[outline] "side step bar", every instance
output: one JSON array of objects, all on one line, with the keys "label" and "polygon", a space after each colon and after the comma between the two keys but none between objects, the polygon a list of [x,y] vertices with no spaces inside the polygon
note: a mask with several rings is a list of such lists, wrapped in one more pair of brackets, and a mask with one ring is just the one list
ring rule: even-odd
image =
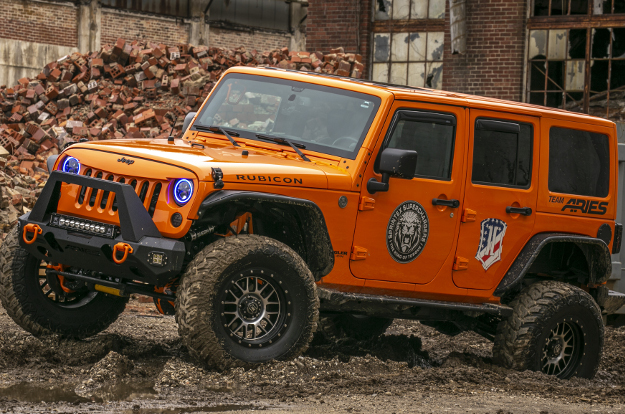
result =
[{"label": "side step bar", "polygon": [[454,315],[469,317],[473,317],[483,314],[488,314],[501,317],[507,317],[512,314],[513,308],[504,305],[490,304],[474,304],[399,297],[394,297],[357,293],[350,293],[319,287],[317,289],[320,300],[320,307],[322,312],[347,312],[357,314],[369,314],[396,318],[430,320],[447,320],[454,319]]}]

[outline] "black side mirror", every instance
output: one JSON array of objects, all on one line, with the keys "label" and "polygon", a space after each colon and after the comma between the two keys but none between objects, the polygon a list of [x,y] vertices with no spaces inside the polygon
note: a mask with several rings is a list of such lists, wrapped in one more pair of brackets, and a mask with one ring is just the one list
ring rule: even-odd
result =
[{"label": "black side mirror", "polygon": [[184,134],[188,128],[191,122],[197,113],[198,112],[189,112],[185,117],[183,124],[182,131],[183,136]]},{"label": "black side mirror", "polygon": [[417,152],[412,150],[408,150],[392,148],[387,148],[380,154],[380,160],[379,169],[382,174],[382,182],[378,182],[375,178],[371,178],[367,184],[367,191],[372,194],[379,191],[388,191],[389,185],[389,180],[391,176],[400,178],[409,179],[413,179],[416,170],[417,158]]}]

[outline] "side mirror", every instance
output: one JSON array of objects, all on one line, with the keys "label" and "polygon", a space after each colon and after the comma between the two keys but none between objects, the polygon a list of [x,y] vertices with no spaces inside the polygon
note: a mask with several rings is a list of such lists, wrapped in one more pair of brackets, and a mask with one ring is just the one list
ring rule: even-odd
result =
[{"label": "side mirror", "polygon": [[382,174],[382,182],[378,182],[375,178],[371,178],[367,183],[367,191],[372,194],[379,191],[388,191],[389,185],[389,180],[391,176],[400,178],[409,179],[413,178],[416,170],[417,158],[417,152],[412,150],[408,150],[392,148],[387,148],[380,154],[380,160],[379,169]]},{"label": "side mirror", "polygon": [[183,124],[182,133],[183,134],[185,133],[189,126],[191,122],[197,113],[198,112],[189,112],[185,117]]}]

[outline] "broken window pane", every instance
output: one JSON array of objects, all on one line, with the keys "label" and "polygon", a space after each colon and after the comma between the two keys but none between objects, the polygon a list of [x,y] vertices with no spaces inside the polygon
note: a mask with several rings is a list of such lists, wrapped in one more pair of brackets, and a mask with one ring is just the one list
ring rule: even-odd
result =
[{"label": "broken window pane", "polygon": [[375,20],[388,20],[392,14],[392,4],[391,0],[375,0]]},{"label": "broken window pane", "polygon": [[612,66],[611,73],[610,87],[612,91],[613,90],[619,88],[623,88],[625,85],[625,61],[620,60],[616,60],[611,62]]},{"label": "broken window pane", "polygon": [[407,84],[411,86],[420,87],[425,87],[425,63],[409,63],[408,68],[408,80]]},{"label": "broken window pane", "polygon": [[564,61],[548,61],[548,78],[547,90],[563,90],[564,70]]},{"label": "broken window pane", "polygon": [[427,64],[426,87],[436,89],[442,89],[442,75],[443,69],[442,62],[432,62]]},{"label": "broken window pane", "polygon": [[375,34],[374,41],[374,62],[386,62],[389,60],[390,52],[390,34]]},{"label": "broken window pane", "polygon": [[610,13],[611,9],[611,0],[593,0],[593,14],[596,15],[600,15],[604,13],[604,10],[606,10],[606,13]]},{"label": "broken window pane", "polygon": [[620,14],[625,13],[625,1],[621,0],[614,0],[614,14]]},{"label": "broken window pane", "polygon": [[551,0],[551,16],[566,15],[567,10],[568,0]]},{"label": "broken window pane", "polygon": [[576,59],[585,59],[586,49],[586,43],[587,29],[570,29],[569,32],[569,53],[568,51],[569,58]]},{"label": "broken window pane", "polygon": [[588,0],[571,0],[570,7],[571,7],[570,12],[571,15],[583,15],[588,14]]},{"label": "broken window pane", "polygon": [[428,12],[428,4],[427,0],[412,0],[411,5],[411,19],[425,19],[429,16],[427,14]]},{"label": "broken window pane", "polygon": [[611,34],[610,29],[592,29],[592,45],[591,58],[608,58],[610,55],[610,40]]},{"label": "broken window pane", "polygon": [[585,61],[567,61],[566,74],[566,90],[575,91],[584,91],[585,66]]},{"label": "broken window pane", "polygon": [[393,0],[392,18],[396,20],[400,20],[409,19],[410,11],[410,0]]},{"label": "broken window pane", "polygon": [[609,61],[605,60],[593,60],[591,62],[590,73],[591,77],[590,92],[601,92],[607,90],[608,84]]},{"label": "broken window pane", "polygon": [[537,62],[531,62],[530,87],[531,90],[545,90],[545,85],[546,63],[542,61]]},{"label": "broken window pane", "polygon": [[546,58],[546,48],[547,30],[534,30],[530,32],[529,56],[529,59],[542,58]]},{"label": "broken window pane", "polygon": [[411,33],[409,37],[409,61],[422,61],[426,60],[426,33]]},{"label": "broken window pane", "polygon": [[410,38],[410,33],[392,33],[391,61],[404,61],[404,62],[408,60],[408,49]]},{"label": "broken window pane", "polygon": [[549,30],[549,38],[548,59],[565,59],[566,52],[567,34],[567,30]]},{"label": "broken window pane", "polygon": [[[445,0],[429,0],[429,18],[432,19],[440,19],[445,17]],[[420,0],[416,0],[414,1],[418,1]]]},{"label": "broken window pane", "polygon": [[437,61],[442,60],[443,52],[444,32],[427,32],[427,60]]},{"label": "broken window pane", "polygon": [[612,58],[625,58],[625,28],[612,28],[612,35],[613,39],[612,42]]},{"label": "broken window pane", "polygon": [[372,80],[376,82],[384,82],[384,83],[388,82],[388,64],[386,63],[374,63],[373,66],[372,76]]},{"label": "broken window pane", "polygon": [[393,84],[404,85],[407,83],[407,63],[391,63],[390,81],[389,82]]},{"label": "broken window pane", "polygon": [[563,99],[563,93],[561,92],[547,92],[546,95],[547,101],[546,106],[551,107],[558,108],[562,107]]},{"label": "broken window pane", "polygon": [[533,104],[538,105],[544,106],[544,93],[540,92],[531,92],[530,95],[529,103]]},{"label": "broken window pane", "polygon": [[549,14],[549,0],[535,0],[534,3],[534,16],[548,16]]}]

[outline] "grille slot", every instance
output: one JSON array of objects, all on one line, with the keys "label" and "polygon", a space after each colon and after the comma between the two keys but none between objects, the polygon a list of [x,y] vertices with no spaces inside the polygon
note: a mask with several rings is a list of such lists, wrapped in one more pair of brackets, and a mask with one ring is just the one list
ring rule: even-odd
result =
[{"label": "grille slot", "polygon": [[[81,173],[85,176],[89,176],[102,179],[104,176],[107,181],[114,181],[122,183],[127,183],[132,186],[139,198],[150,215],[153,216],[155,211],[158,200],[161,195],[164,182],[162,181],[141,179],[130,177],[119,176],[112,173],[87,168]],[[89,211],[96,209],[100,212],[107,212],[110,214],[118,211],[118,206],[115,194],[108,191],[99,190],[86,186],[81,186],[77,198],[77,210],[81,210],[85,209]]]}]

